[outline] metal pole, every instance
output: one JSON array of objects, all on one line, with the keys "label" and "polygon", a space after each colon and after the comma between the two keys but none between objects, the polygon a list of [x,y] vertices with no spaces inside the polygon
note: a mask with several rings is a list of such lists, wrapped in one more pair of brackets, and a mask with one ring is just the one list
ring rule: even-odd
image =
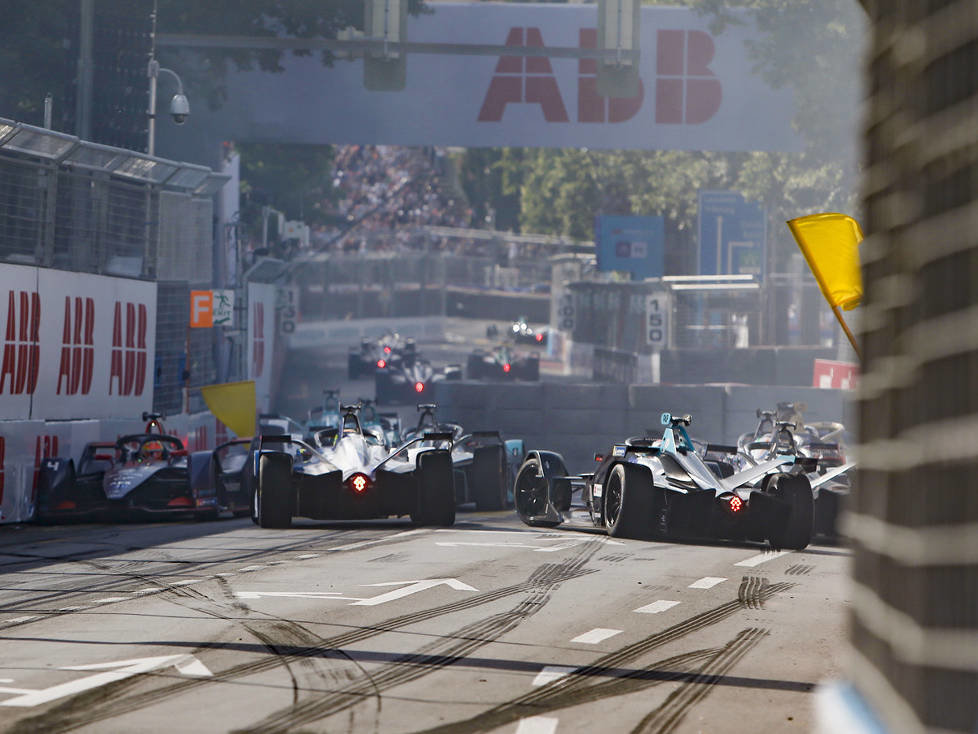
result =
[{"label": "metal pole", "polygon": [[91,102],[93,87],[93,30],[94,0],[80,0],[80,27],[77,94],[76,98],[75,123],[75,134],[80,138],[86,140],[91,139]]},{"label": "metal pole", "polygon": [[151,33],[150,37],[151,43],[148,65],[149,89],[149,96],[147,113],[148,121],[148,131],[147,154],[151,156],[155,155],[155,134],[157,87],[157,81],[159,65],[155,58],[157,14],[157,0],[154,0],[151,18]]},{"label": "metal pole", "polygon": [[46,129],[52,129],[53,96],[49,91],[44,98],[44,120],[43,127]]}]

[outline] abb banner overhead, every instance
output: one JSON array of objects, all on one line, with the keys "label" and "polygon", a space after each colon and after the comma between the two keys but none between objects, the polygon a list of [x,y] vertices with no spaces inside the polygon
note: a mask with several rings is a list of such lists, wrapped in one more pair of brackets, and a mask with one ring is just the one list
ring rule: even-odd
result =
[{"label": "abb banner overhead", "polygon": [[156,315],[156,283],[15,265],[4,265],[0,267],[0,420],[50,420],[135,417],[152,408]]},{"label": "abb banner overhead", "polygon": [[[687,8],[645,7],[640,10],[639,92],[631,98],[611,99],[598,95],[596,60],[563,57],[500,55],[440,55],[411,51],[406,58],[406,88],[398,91],[371,91],[365,88],[363,60],[323,65],[317,52],[302,57],[284,54],[281,72],[234,70],[228,71],[226,103],[218,110],[200,110],[198,123],[229,139],[270,142],[426,145],[564,147],[746,151],[788,151],[801,149],[791,122],[796,106],[788,89],[774,89],[755,70],[747,44],[764,40],[748,12],[731,11],[744,23],[730,23],[722,33],[711,32],[710,17]],[[592,49],[597,45],[597,6],[590,4],[479,3],[431,3],[430,12],[407,18],[408,42],[506,46],[522,49],[552,47]]]}]

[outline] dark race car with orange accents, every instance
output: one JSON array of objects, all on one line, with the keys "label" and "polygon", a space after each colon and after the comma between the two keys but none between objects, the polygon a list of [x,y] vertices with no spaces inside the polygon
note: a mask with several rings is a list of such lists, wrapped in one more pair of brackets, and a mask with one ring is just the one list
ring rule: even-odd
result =
[{"label": "dark race car with orange accents", "polygon": [[216,517],[219,510],[216,492],[212,489],[196,489],[191,484],[191,464],[200,461],[197,454],[190,458],[180,438],[165,434],[159,416],[150,415],[145,433],[121,436],[114,443],[98,442],[87,444],[76,466],[72,458],[52,458],[43,460],[39,475],[35,519],[40,522],[51,522],[74,517],[119,519],[166,515],[193,515],[202,519]]}]

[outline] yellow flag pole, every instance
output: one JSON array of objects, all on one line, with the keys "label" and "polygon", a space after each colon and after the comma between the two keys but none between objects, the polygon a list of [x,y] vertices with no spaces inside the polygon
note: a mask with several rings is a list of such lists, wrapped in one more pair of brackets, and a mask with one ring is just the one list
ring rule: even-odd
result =
[{"label": "yellow flag pole", "polygon": [[862,360],[861,353],[855,339],[853,334],[844,320],[838,306],[831,306],[832,310],[849,340],[851,345],[861,363]]}]

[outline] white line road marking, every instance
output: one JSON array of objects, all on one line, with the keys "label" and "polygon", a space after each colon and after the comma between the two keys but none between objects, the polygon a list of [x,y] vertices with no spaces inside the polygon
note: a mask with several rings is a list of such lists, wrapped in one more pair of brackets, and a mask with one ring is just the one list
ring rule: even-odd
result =
[{"label": "white line road marking", "polygon": [[25,622],[34,619],[38,618],[38,615],[27,615],[29,616],[24,616],[3,620],[3,622],[12,624],[15,623]]},{"label": "white line road marking", "polygon": [[104,604],[127,600],[131,597],[124,597],[116,596],[114,597],[108,597],[95,600],[91,603],[96,604]]},{"label": "white line road marking", "polygon": [[106,671],[63,684],[44,689],[20,691],[17,697],[1,702],[0,706],[31,707],[115,682],[139,674],[162,668],[174,666],[181,674],[194,677],[209,677],[213,674],[198,660],[191,654],[178,654],[165,656],[141,658],[98,664],[66,667],[61,669],[77,671],[98,670]]},{"label": "white line road marking", "polygon": [[7,687],[0,687],[0,693],[5,693],[21,695],[34,693],[34,689],[23,689]]},{"label": "white line road marking", "polygon": [[545,685],[565,677],[576,670],[576,667],[568,666],[546,666],[536,675],[531,684],[536,687]]},{"label": "white line road marking", "polygon": [[520,720],[515,734],[555,734],[559,721],[557,718],[537,716],[525,718]]},{"label": "white line road marking", "polygon": [[0,678],[0,683],[9,683],[14,682],[14,679],[8,678]]},{"label": "white line road marking", "polygon": [[217,573],[213,575],[216,577],[220,577],[225,578],[230,577],[236,575],[236,572],[223,572],[221,573]]},{"label": "white line road marking", "polygon": [[197,583],[203,580],[201,579],[188,579],[179,581],[171,583],[171,586],[184,586]]},{"label": "white line road marking", "polygon": [[733,565],[740,567],[754,567],[768,561],[779,557],[785,555],[791,551],[781,550],[779,551],[769,551],[761,553],[739,562],[738,562]]},{"label": "white line road marking", "polygon": [[252,565],[237,569],[238,573],[246,572],[250,572],[258,570],[265,568],[265,565]]},{"label": "white line road marking", "polygon": [[159,587],[150,587],[132,592],[136,595],[142,595],[162,592],[164,590]]},{"label": "white line road marking", "polygon": [[310,554],[302,554],[295,557],[298,560],[304,560],[319,557],[320,554],[312,553]]},{"label": "white line road marking", "polygon": [[570,640],[571,643],[592,644],[596,644],[601,642],[622,632],[622,630],[603,628],[595,628]]},{"label": "white line road marking", "polygon": [[478,591],[477,589],[456,579],[430,579],[428,580],[393,582],[388,582],[366,585],[370,586],[392,586],[405,584],[409,585],[378,596],[356,602],[354,605],[378,605],[393,601],[418,592],[444,584],[458,591]]},{"label": "white line road marking", "polygon": [[340,596],[341,592],[290,592],[258,591],[240,591],[235,593],[236,597],[244,599],[258,599],[263,597],[293,598],[327,600],[334,600],[363,601],[363,598],[355,598]]},{"label": "white line road marking", "polygon": [[436,546],[449,547],[469,546],[476,547],[495,547],[515,549],[527,549],[536,552],[555,552],[569,549],[588,542],[597,542],[608,545],[625,545],[624,543],[606,538],[595,538],[594,537],[572,537],[570,542],[559,545],[544,546],[508,541],[486,542],[454,541],[445,542],[441,541],[436,542]]},{"label": "white line road marking", "polygon": [[398,538],[416,535],[427,532],[425,529],[415,529],[372,540],[358,542],[331,548],[323,549],[330,552],[339,551],[352,550],[381,543]]},{"label": "white line road marking", "polygon": [[701,589],[709,589],[727,580],[726,578],[716,577],[704,577],[690,584],[688,588]]},{"label": "white line road marking", "polygon": [[57,611],[62,612],[72,612],[87,608],[83,606],[67,606],[69,607],[64,607],[57,610]]},{"label": "white line road marking", "polygon": [[657,601],[634,610],[633,611],[637,613],[650,614],[655,614],[663,612],[679,604],[679,601],[665,600],[657,600]]}]

